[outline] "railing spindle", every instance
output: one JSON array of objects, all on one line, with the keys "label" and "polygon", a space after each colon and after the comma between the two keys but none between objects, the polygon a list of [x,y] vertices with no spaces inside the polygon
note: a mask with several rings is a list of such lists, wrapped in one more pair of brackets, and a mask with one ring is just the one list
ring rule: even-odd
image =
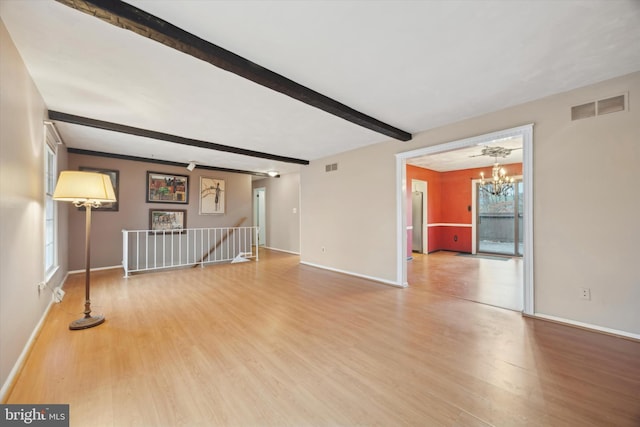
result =
[{"label": "railing spindle", "polygon": [[[207,263],[229,262],[239,255],[258,260],[258,227],[220,227],[218,228],[207,228],[176,230],[122,230],[123,242],[123,257],[122,262],[126,278],[135,272],[155,270],[167,268],[199,265],[203,267]],[[129,251],[136,250],[135,256]],[[130,261],[135,260],[135,265],[131,265]],[[143,266],[141,261],[142,256],[145,261]],[[255,254],[252,250],[255,241]],[[200,246],[200,251],[198,255],[198,246]],[[153,256],[153,263],[149,258]],[[198,245],[198,235],[200,241]]]}]

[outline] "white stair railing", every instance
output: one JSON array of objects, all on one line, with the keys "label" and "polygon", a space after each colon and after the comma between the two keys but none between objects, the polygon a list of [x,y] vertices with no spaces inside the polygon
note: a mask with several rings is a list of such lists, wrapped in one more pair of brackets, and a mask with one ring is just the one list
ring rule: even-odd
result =
[{"label": "white stair railing", "polygon": [[122,263],[126,278],[132,273],[171,268],[199,265],[203,268],[205,264],[229,262],[240,257],[249,259],[254,258],[258,261],[258,227],[223,227],[221,228],[196,228],[192,229],[156,231],[150,230],[122,230],[123,236],[123,258]]}]

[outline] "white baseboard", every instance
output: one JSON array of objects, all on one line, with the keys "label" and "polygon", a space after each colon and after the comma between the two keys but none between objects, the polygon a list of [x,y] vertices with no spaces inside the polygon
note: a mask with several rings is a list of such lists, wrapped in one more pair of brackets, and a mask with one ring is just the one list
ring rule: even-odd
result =
[{"label": "white baseboard", "polygon": [[264,246],[262,248],[275,251],[287,253],[300,256],[300,254],[299,252],[295,252],[287,250],[276,248]]},{"label": "white baseboard", "polygon": [[331,271],[340,273],[361,278],[377,282],[395,287],[404,288],[408,286],[408,284],[404,284],[402,285],[395,282],[384,279],[361,274],[339,269],[337,269],[317,264],[304,261],[302,261],[299,263],[313,267]]},{"label": "white baseboard", "polygon": [[7,394],[20,370],[21,370],[35,340],[39,334],[45,319],[47,316],[54,301],[51,299],[39,321],[32,332],[21,353],[9,374],[5,382],[0,390],[0,402],[4,402],[7,396]]},{"label": "white baseboard", "polygon": [[[31,349],[37,337],[38,336],[46,318],[54,302],[53,298],[51,298],[39,321],[32,332],[21,353],[10,372],[0,390],[0,402],[4,402],[10,389],[11,388],[16,377],[21,370]],[[58,287],[63,288],[69,275],[68,271]]]},{"label": "white baseboard", "polygon": [[[116,269],[123,269],[123,265],[117,265],[115,266],[111,266],[95,268],[90,269],[91,272],[98,271]],[[85,272],[85,269],[80,269],[82,270],[77,270],[69,271],[68,274],[72,274],[83,273]]]},{"label": "white baseboard", "polygon": [[628,332],[605,327],[572,320],[554,316],[536,313],[527,317],[538,318],[544,320],[548,320],[554,322],[565,324],[577,327],[584,329],[605,333],[610,335],[622,337],[640,341],[640,335]]}]

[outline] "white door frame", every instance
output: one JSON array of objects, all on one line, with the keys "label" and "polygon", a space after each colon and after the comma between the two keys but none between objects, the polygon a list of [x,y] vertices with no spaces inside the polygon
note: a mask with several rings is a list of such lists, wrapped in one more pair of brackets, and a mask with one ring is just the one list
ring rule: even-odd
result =
[{"label": "white door frame", "polygon": [[408,286],[407,277],[407,262],[404,254],[407,246],[406,191],[406,160],[414,157],[454,150],[471,146],[488,143],[497,139],[521,136],[523,143],[523,157],[524,217],[523,221],[524,231],[524,248],[523,265],[524,269],[523,292],[523,313],[533,315],[534,311],[533,241],[533,130],[533,124],[521,126],[464,139],[396,154],[396,165],[397,243],[397,273],[396,278],[397,284],[404,287]]}]

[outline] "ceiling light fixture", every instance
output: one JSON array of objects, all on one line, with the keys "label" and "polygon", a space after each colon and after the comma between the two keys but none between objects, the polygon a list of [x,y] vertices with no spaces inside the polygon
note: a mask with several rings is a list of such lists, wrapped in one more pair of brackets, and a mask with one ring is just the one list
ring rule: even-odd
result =
[{"label": "ceiling light fixture", "polygon": [[279,172],[274,170],[270,171],[268,171],[267,174],[271,177],[277,177],[279,176]]},{"label": "ceiling light fixture", "polygon": [[501,167],[497,159],[499,156],[506,158],[511,153],[512,149],[508,149],[501,147],[485,147],[482,151],[482,155],[493,156],[495,160],[492,170],[492,175],[490,180],[485,180],[484,172],[480,172],[481,180],[480,182],[482,191],[495,196],[507,196],[513,194],[513,188],[514,178],[508,176],[504,167]]},{"label": "ceiling light fixture", "polygon": [[194,161],[190,161],[187,167],[186,167],[189,172],[190,170],[190,172],[194,170],[196,166],[196,163]]}]

